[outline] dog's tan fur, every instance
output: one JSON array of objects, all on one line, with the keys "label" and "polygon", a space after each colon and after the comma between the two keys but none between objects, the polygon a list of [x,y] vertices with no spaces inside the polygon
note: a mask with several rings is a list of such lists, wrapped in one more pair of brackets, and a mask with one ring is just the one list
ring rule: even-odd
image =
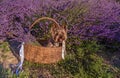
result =
[{"label": "dog's tan fur", "polygon": [[[48,40],[48,42],[47,46],[50,47],[56,47],[60,46],[60,43],[61,45],[64,40],[65,42],[67,38],[67,34],[66,27],[64,26],[59,27],[55,26],[55,25],[54,23],[50,30],[51,36],[52,38]],[[64,29],[64,27],[65,27],[65,28]]]},{"label": "dog's tan fur", "polygon": [[52,25],[54,26],[52,26],[50,31],[52,38],[53,39],[55,43],[63,43],[61,42],[66,41],[67,37],[67,29],[65,25],[64,27],[64,25],[59,27],[54,24]]}]

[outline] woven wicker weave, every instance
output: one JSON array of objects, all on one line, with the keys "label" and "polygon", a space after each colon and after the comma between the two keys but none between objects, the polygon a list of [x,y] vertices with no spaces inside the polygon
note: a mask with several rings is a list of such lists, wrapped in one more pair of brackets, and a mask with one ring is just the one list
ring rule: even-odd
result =
[{"label": "woven wicker weave", "polygon": [[28,44],[25,44],[24,48],[25,52],[25,59],[32,62],[41,63],[55,63],[62,59],[62,58],[61,55],[62,57],[61,53],[62,55],[61,50],[63,48],[59,47],[42,47]]},{"label": "woven wicker weave", "polygon": [[[55,63],[61,60],[62,58],[62,47],[43,47],[29,44],[25,44],[24,49],[25,55],[25,59],[31,62],[40,63],[48,64],[53,63]],[[50,20],[49,19],[51,18],[44,17],[40,19],[39,19],[33,23],[30,27],[30,29],[37,23],[41,20],[46,19]],[[52,21],[58,25],[59,25],[53,18]]]}]

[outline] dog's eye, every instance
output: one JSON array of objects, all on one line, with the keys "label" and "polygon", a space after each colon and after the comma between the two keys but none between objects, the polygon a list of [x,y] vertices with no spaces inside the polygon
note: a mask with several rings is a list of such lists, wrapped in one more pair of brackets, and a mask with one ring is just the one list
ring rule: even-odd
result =
[{"label": "dog's eye", "polygon": [[64,37],[61,36],[58,38],[62,39]]},{"label": "dog's eye", "polygon": [[58,36],[58,33],[56,33],[55,36]]}]

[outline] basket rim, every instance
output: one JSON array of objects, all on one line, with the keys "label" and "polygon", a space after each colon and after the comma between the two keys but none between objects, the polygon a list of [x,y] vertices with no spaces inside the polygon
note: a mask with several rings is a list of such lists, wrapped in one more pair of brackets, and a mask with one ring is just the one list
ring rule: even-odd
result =
[{"label": "basket rim", "polygon": [[31,26],[30,25],[29,29],[32,29],[33,26],[42,20],[49,20],[53,22],[55,24],[56,24],[57,27],[60,27],[59,23],[53,18],[47,17],[41,17],[39,18],[33,22]]},{"label": "basket rim", "polygon": [[23,44],[26,46],[30,45],[29,46],[39,47],[44,48],[49,48],[53,49],[58,48],[62,48],[62,46],[51,47],[45,46],[33,45],[29,43],[28,43]]}]

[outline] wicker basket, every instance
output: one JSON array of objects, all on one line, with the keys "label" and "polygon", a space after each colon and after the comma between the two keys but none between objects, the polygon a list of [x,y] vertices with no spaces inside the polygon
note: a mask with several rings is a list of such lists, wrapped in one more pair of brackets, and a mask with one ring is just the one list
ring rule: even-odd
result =
[{"label": "wicker basket", "polygon": [[[46,64],[55,63],[61,60],[62,58],[62,47],[48,47],[38,46],[30,44],[27,44],[27,42],[24,46],[25,59],[28,61],[38,63],[42,63]],[[37,20],[30,26],[30,29],[37,23],[41,20],[43,20],[43,18],[41,18]],[[58,25],[59,25],[53,18],[52,21]],[[49,20],[51,18],[44,17],[44,18]]]},{"label": "wicker basket", "polygon": [[62,53],[61,49],[63,48],[59,47],[42,47],[28,44],[25,44],[24,48],[25,54],[25,59],[32,62],[41,63],[47,63],[45,64],[50,63],[55,63],[62,59],[62,58],[61,55],[62,57],[61,53],[62,55],[61,51]]}]

